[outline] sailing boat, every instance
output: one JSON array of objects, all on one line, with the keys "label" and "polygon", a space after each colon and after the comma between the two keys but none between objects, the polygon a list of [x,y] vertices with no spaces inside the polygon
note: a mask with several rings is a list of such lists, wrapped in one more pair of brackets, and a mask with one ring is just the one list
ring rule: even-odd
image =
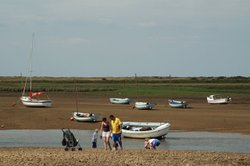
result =
[{"label": "sailing boat", "polygon": [[79,122],[95,122],[97,119],[95,115],[96,114],[90,113],[83,113],[78,111],[78,92],[77,87],[75,84],[76,99],[76,112],[73,112],[73,119]]},{"label": "sailing boat", "polygon": [[[32,58],[34,47],[34,32],[32,35],[32,45],[29,59],[30,61],[30,63],[29,76],[26,77],[25,84],[23,89],[21,98],[20,99],[23,104],[24,105],[28,107],[51,107],[52,105],[52,100],[49,99],[40,99],[41,96],[45,94],[45,92],[33,92],[32,89]],[[27,95],[25,95],[28,82],[29,82],[29,94]],[[46,97],[48,98],[48,96]]]}]

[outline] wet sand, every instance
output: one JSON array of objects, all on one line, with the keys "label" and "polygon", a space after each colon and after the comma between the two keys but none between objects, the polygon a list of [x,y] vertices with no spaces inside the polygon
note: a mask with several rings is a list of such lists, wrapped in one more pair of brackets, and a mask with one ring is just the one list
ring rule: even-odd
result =
[{"label": "wet sand", "polygon": [[[157,104],[154,110],[141,110],[133,109],[134,99],[130,105],[117,105],[109,103],[109,98],[104,96],[105,97],[86,96],[79,94],[78,102],[79,112],[87,112],[97,114],[100,121],[102,117],[108,117],[112,114],[118,117],[123,121],[136,121],[167,122],[171,123],[171,130],[198,131],[233,132],[246,134],[250,134],[250,103],[246,103],[242,104],[238,103],[233,103],[225,105],[211,105],[207,104],[206,99],[186,99],[190,104],[188,109],[178,109],[170,108],[168,105],[167,99],[163,98],[158,98],[142,99],[142,101],[150,100]],[[72,112],[76,111],[75,97],[73,93],[50,94],[50,96],[53,101],[53,108],[28,108],[23,106],[20,102],[14,106],[13,105],[18,99],[19,94],[0,93],[0,112],[1,116],[0,125],[5,126],[0,129],[58,129],[62,128],[83,129],[92,130],[90,129],[100,128],[100,122],[90,123],[81,123],[74,121],[70,121],[70,117],[72,116]]]},{"label": "wet sand", "polygon": [[31,165],[45,165],[49,166],[60,165],[64,166],[75,165],[89,165],[87,166],[95,165],[120,166],[139,165],[143,166],[160,165],[250,165],[250,155],[246,154],[222,153],[209,152],[189,151],[173,151],[151,150],[134,150],[112,151],[108,151],[101,149],[83,149],[83,151],[65,151],[59,148],[0,148],[1,151],[0,156],[0,165],[10,166]]},{"label": "wet sand", "polygon": [[[250,165],[250,154],[232,153],[208,152],[192,151],[144,150],[105,151],[101,148],[95,149],[84,149],[83,151],[65,152],[63,148],[27,148],[0,148],[0,165],[108,165],[112,166],[117,165],[193,165]],[[79,94],[79,112],[89,112],[97,114],[99,118],[106,117],[112,114],[118,117],[123,121],[144,121],[167,122],[171,123],[171,130],[198,131],[233,132],[246,134],[250,134],[250,103],[234,103],[226,105],[210,105],[206,103],[206,99],[186,99],[190,104],[189,108],[185,109],[174,109],[169,107],[166,98],[158,98],[142,99],[143,102],[149,100],[157,103],[155,110],[139,110],[133,109],[133,102],[129,105],[115,105],[109,103],[109,98],[104,96],[103,97],[87,96]],[[70,117],[72,116],[72,112],[76,111],[75,98],[73,93],[49,94],[54,103],[52,108],[29,108],[25,107],[19,103],[14,106],[20,94],[0,93],[0,112],[1,116],[0,123],[2,130],[9,129],[58,129],[62,128],[81,129],[90,129],[100,128],[100,122],[90,123],[81,123],[74,121],[70,121]]]}]

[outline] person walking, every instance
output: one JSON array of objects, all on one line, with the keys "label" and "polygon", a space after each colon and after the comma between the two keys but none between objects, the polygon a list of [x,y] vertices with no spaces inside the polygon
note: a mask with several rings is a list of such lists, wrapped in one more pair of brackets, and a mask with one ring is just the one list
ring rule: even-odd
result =
[{"label": "person walking", "polygon": [[103,141],[105,149],[106,151],[109,147],[110,151],[111,149],[110,141],[109,141],[111,136],[110,127],[110,123],[108,122],[106,117],[105,116],[102,120],[100,131],[101,135],[100,138],[104,140]]},{"label": "person walking", "polygon": [[97,148],[97,141],[98,133],[98,129],[95,129],[94,133],[93,133],[91,141],[92,141],[92,148]]},{"label": "person walking", "polygon": [[122,124],[121,120],[113,115],[110,115],[111,125],[111,131],[113,143],[113,147],[116,151],[118,148],[118,143],[119,145],[121,150],[123,149],[121,137],[122,133]]}]

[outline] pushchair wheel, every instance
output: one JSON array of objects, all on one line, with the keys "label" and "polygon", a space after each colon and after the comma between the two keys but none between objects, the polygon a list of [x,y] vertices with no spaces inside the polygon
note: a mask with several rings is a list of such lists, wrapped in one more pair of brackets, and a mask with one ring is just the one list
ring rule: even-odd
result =
[{"label": "pushchair wheel", "polygon": [[73,151],[75,151],[75,148],[70,149]]},{"label": "pushchair wheel", "polygon": [[79,151],[83,151],[82,150],[81,146],[80,148],[78,148]]},{"label": "pushchair wheel", "polygon": [[67,147],[63,150],[68,151],[68,148]]}]

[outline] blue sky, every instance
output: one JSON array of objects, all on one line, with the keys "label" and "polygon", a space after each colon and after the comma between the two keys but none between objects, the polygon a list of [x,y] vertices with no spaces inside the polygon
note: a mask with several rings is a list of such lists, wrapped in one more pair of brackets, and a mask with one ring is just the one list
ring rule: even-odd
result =
[{"label": "blue sky", "polygon": [[115,0],[0,0],[0,57],[0,76],[11,76],[26,75],[28,71],[28,59],[31,47],[32,32],[35,32],[35,47],[33,57],[33,75],[40,76],[81,76],[85,77],[122,76],[132,76],[136,73],[140,76],[224,76],[250,76],[250,0],[125,0],[121,1]]}]

